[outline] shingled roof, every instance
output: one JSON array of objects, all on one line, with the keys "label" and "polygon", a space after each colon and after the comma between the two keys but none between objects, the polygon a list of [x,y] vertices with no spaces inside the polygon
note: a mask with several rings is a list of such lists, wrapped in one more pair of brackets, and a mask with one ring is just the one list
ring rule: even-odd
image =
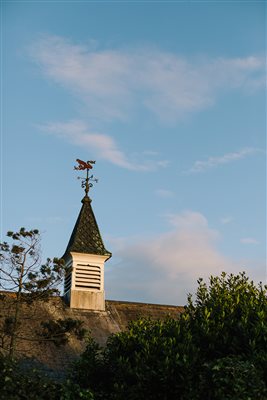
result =
[{"label": "shingled roof", "polygon": [[110,252],[106,250],[102,239],[100,233],[93,211],[91,205],[91,199],[86,195],[82,200],[83,204],[71,236],[65,252],[62,258],[66,259],[70,252],[76,252],[90,254],[102,255],[106,255],[111,256]]},{"label": "shingled roof", "polygon": [[[165,305],[118,301],[106,300],[105,311],[95,311],[69,308],[65,303],[62,297],[52,296],[47,302],[37,301],[29,305],[22,303],[21,314],[21,320],[27,322],[20,325],[19,330],[20,334],[17,339],[17,355],[22,357],[25,353],[29,358],[24,361],[30,363],[37,362],[33,366],[37,367],[54,376],[61,377],[73,361],[77,360],[80,354],[84,352],[87,344],[87,340],[80,340],[71,332],[68,343],[64,346],[56,347],[52,341],[37,341],[25,340],[26,337],[32,338],[35,332],[39,332],[41,322],[60,319],[65,321],[69,318],[79,320],[83,322],[83,328],[87,329],[100,346],[105,346],[110,335],[127,330],[128,322],[144,318],[149,318],[152,320],[164,320],[169,317],[178,319],[183,311],[184,313],[184,307],[169,305]],[[14,303],[11,301],[15,293],[0,291],[0,296],[2,295],[0,320],[6,317],[12,315]],[[5,351],[4,344],[0,350],[0,354]]]}]

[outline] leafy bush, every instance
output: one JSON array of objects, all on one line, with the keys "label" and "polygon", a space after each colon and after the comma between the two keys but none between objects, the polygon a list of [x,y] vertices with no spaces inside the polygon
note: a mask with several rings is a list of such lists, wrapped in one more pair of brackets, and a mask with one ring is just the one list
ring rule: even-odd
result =
[{"label": "leafy bush", "polygon": [[[223,273],[220,277],[211,277],[208,286],[200,279],[195,301],[189,296],[187,305],[183,314],[176,320],[169,318],[164,321],[153,321],[149,319],[141,319],[130,323],[127,331],[112,335],[102,350],[92,338],[88,339],[87,348],[71,371],[67,381],[59,382],[47,378],[35,371],[24,370],[19,364],[0,357],[0,399],[25,399],[74,400],[78,399],[97,400],[252,400],[267,400],[267,288],[260,285],[256,287],[243,273],[238,275],[227,275]],[[43,326],[47,335],[54,334],[69,326],[69,321],[65,325],[56,327],[50,323]],[[76,329],[81,329],[80,324],[71,326]]]},{"label": "leafy bush", "polygon": [[87,344],[85,352],[81,355],[79,359],[69,371],[69,377],[72,382],[78,383],[81,387],[94,389],[94,391],[99,393],[103,391],[107,379],[107,375],[104,370],[104,364],[102,355],[102,351],[99,346],[92,337],[87,337]]},{"label": "leafy bush", "polygon": [[200,383],[197,389],[195,396],[196,399],[214,400],[238,400],[243,399],[250,400],[262,400],[267,398],[267,391],[263,380],[261,372],[251,360],[244,360],[240,357],[234,356],[219,359],[204,365],[200,377]]},{"label": "leafy bush", "polygon": [[60,382],[48,378],[36,370],[23,369],[18,362],[12,361],[10,359],[0,356],[0,400],[46,400],[74,400],[79,399],[90,400],[94,399],[93,395],[88,389],[82,389],[76,384],[70,381]]},{"label": "leafy bush", "polygon": [[231,274],[228,276],[223,272],[220,277],[211,277],[209,288],[200,278],[196,296],[196,302],[192,301],[191,294],[188,299],[188,304],[182,318],[188,321],[188,329],[191,333],[195,344],[201,352],[201,356],[207,359],[212,359],[232,355],[243,355],[247,357],[251,357],[258,352],[267,348],[267,306],[266,291],[267,287],[263,287],[260,283],[258,287],[243,273],[236,275]]},{"label": "leafy bush", "polygon": [[190,384],[190,371],[191,367],[196,361],[196,353],[194,347],[191,343],[191,338],[187,331],[183,331],[182,326],[176,320],[168,319],[165,321],[153,321],[149,320],[139,320],[130,324],[127,332],[123,332],[111,337],[108,342],[104,354],[104,359],[110,380],[110,392],[114,393],[114,399],[168,399],[174,397],[178,399],[186,394],[187,388]]},{"label": "leafy bush", "polygon": [[169,319],[162,321],[141,320],[130,323],[128,330],[110,337],[105,348],[101,351],[91,341],[74,370],[75,381],[84,388],[90,388],[94,393],[96,399],[117,400],[180,400],[241,400],[267,399],[266,363],[267,359],[267,311],[266,288],[261,285],[257,287],[243,273],[235,276],[223,274],[219,277],[211,277],[209,287],[200,279],[194,303],[190,295],[185,311],[178,320]]}]

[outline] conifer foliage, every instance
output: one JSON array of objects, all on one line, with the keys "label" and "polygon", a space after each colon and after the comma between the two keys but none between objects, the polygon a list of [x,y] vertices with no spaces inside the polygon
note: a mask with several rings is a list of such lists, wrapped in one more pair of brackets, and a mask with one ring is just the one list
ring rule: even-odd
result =
[{"label": "conifer foliage", "polygon": [[[32,315],[34,310],[34,304],[47,301],[54,295],[59,295],[59,291],[58,287],[61,282],[65,272],[64,260],[56,258],[52,259],[48,258],[43,265],[41,261],[41,237],[38,229],[27,230],[23,227],[17,232],[9,231],[7,234],[8,239],[0,244],[0,288],[1,292],[0,301],[1,308],[0,317],[0,348],[12,358],[14,357],[16,350],[18,341],[24,340],[51,340],[58,344],[65,344],[67,340],[67,336],[68,332],[73,331],[81,338],[84,333],[80,323],[74,320],[70,321],[59,320],[57,321],[46,321],[41,324],[39,332],[32,332],[36,338],[23,336],[23,327],[24,319],[30,320],[36,318],[36,315]],[[27,306],[26,317],[22,314]],[[45,333],[42,338],[43,331]]]}]

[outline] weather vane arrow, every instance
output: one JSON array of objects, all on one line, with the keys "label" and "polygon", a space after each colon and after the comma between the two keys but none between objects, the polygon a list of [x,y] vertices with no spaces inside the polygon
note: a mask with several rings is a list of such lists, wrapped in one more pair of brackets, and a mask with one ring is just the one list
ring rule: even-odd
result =
[{"label": "weather vane arrow", "polygon": [[93,167],[92,163],[93,164],[95,164],[95,161],[86,161],[86,162],[79,159],[76,159],[78,165],[73,167],[75,168],[73,169],[81,171],[82,170],[86,170],[86,178],[79,177],[77,178],[82,180],[82,182],[81,187],[85,189],[85,196],[89,197],[88,196],[89,189],[93,186],[93,183],[91,182],[98,182],[98,179],[95,179],[93,175],[89,176],[89,169],[90,171]]}]

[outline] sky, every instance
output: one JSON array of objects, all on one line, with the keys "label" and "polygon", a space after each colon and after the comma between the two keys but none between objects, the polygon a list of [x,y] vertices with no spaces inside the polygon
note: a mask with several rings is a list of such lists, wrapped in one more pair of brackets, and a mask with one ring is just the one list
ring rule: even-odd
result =
[{"label": "sky", "polygon": [[42,234],[42,258],[63,256],[79,212],[84,193],[74,167],[76,159],[97,160],[92,173],[99,180],[90,191],[92,205],[105,246],[114,255],[105,265],[105,290],[107,299],[185,305],[188,293],[195,293],[198,279],[225,272],[230,273],[246,272],[250,279],[266,283],[266,1],[33,1],[10,1],[1,1],[1,241],[9,230],[38,228]]}]

